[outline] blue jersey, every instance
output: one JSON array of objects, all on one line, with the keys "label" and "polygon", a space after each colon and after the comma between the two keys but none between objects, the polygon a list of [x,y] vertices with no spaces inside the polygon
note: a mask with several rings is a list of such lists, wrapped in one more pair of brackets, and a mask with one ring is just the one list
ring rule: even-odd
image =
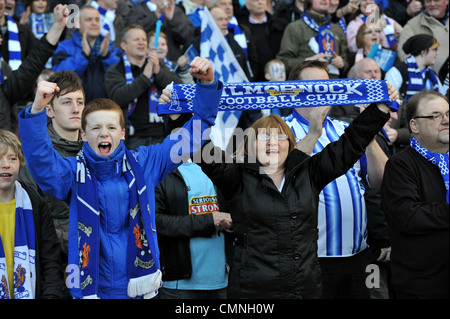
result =
[{"label": "blue jersey", "polygon": [[[367,248],[367,215],[364,197],[365,190],[361,178],[366,178],[366,159],[364,155],[348,172],[325,186],[319,197],[318,226],[319,230],[318,249],[318,257],[340,257],[351,256]],[[317,143],[313,151],[313,155],[321,151],[330,143],[339,139],[348,125],[348,123],[340,121],[327,117],[324,122],[322,134]],[[292,114],[284,119],[295,135],[297,142],[305,137],[309,128],[309,123],[295,109]]]}]

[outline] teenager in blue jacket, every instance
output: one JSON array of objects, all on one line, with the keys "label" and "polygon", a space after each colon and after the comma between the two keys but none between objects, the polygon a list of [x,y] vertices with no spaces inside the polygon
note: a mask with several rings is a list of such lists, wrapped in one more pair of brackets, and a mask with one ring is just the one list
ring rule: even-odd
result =
[{"label": "teenager in blue jacket", "polygon": [[130,152],[124,145],[125,128],[122,111],[116,103],[108,99],[97,99],[86,105],[82,115],[82,138],[85,143],[77,157],[61,158],[53,148],[46,130],[47,119],[44,108],[54,94],[58,94],[56,83],[40,82],[34,104],[19,114],[19,119],[24,153],[32,176],[43,191],[70,203],[69,230],[69,289],[74,298],[120,298],[153,297],[162,283],[159,262],[159,252],[156,237],[154,214],[154,188],[172,171],[202,146],[198,137],[203,135],[203,131],[213,125],[221,96],[222,84],[214,79],[214,71],[208,59],[196,57],[191,64],[191,74],[202,82],[197,84],[193,117],[176,136],[170,135],[160,144],[142,147]]}]

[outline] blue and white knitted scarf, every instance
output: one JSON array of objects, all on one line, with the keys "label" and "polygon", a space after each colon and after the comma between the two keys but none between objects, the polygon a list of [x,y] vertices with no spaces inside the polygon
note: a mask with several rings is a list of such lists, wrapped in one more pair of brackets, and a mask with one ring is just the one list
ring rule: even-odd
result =
[{"label": "blue and white knitted scarf", "polygon": [[[128,294],[129,298],[141,297],[148,298],[154,296],[161,285],[161,275],[158,252],[156,245],[156,232],[152,224],[147,192],[142,170],[135,157],[126,149],[121,165],[123,174],[128,184],[129,190],[129,223],[127,252]],[[85,158],[82,149],[77,156],[77,185],[78,241],[80,277],[83,298],[97,298],[99,281],[100,235],[100,207],[98,195],[97,179]],[[69,254],[73,253],[70,246]]]},{"label": "blue and white knitted scarf", "polygon": [[8,40],[9,59],[8,63],[13,71],[18,69],[22,63],[21,56],[21,47],[18,32],[19,34],[17,23],[7,14],[5,14],[7,21],[7,26],[9,39]]},{"label": "blue and white knitted scarf", "polygon": [[[12,282],[14,283],[14,299],[35,299],[35,294],[36,280],[35,263],[36,247],[34,221],[31,201],[28,195],[19,182],[15,181],[15,195],[16,203],[14,249],[14,277]],[[1,239],[0,237],[0,299],[10,299],[8,284],[8,278],[5,255]]]},{"label": "blue and white knitted scarf", "polygon": [[108,32],[110,35],[110,41],[115,41],[116,36],[115,32],[114,21],[116,17],[116,12],[113,10],[107,10],[100,6],[96,1],[93,1],[89,4],[98,10],[100,15],[101,21],[101,27],[100,34],[105,37]]},{"label": "blue and white knitted scarf", "polygon": [[[149,88],[149,113],[157,113],[157,108],[158,102],[161,92],[156,85],[153,84],[153,75],[151,81],[152,83]],[[126,84],[130,84],[134,82],[134,77],[132,71],[130,62],[126,55],[127,54],[123,54],[123,59],[125,70],[125,74]],[[128,109],[128,118],[132,114],[135,109],[138,99],[136,98],[129,104]],[[134,128],[129,120],[130,129],[129,134],[130,136],[134,135]]]},{"label": "blue and white knitted scarf", "polygon": [[[432,69],[428,66],[421,71],[418,66],[414,56],[410,55],[405,61],[407,65],[408,77],[408,84],[405,95],[405,101],[407,101],[414,95],[423,89],[431,89],[438,92],[439,90],[439,86],[438,81],[436,75]],[[430,83],[426,82],[430,81]]]},{"label": "blue and white knitted scarf", "polygon": [[245,35],[240,27],[239,28],[238,22],[235,16],[233,16],[228,24],[228,30],[233,32],[234,38],[234,39],[245,52],[247,58],[248,60],[248,55],[247,40]]},{"label": "blue and white knitted scarf", "polygon": [[[395,101],[390,101],[388,91],[387,82],[380,80],[358,79],[332,79],[328,80],[291,81],[228,83],[224,85],[218,111],[240,111],[287,108],[361,104],[376,103],[385,103],[393,109],[398,110],[399,104]],[[158,104],[158,115],[176,113],[187,113],[193,111],[193,102],[195,94],[195,84],[173,84],[171,100],[169,104]]]},{"label": "blue and white knitted scarf", "polygon": [[410,140],[411,147],[433,164],[438,167],[443,178],[446,190],[446,198],[448,204],[449,202],[449,153],[443,154],[431,152],[419,144],[419,142],[413,137],[411,137]]},{"label": "blue and white knitted scarf", "polygon": [[318,33],[315,37],[315,39],[319,47],[319,53],[331,54],[335,52],[334,37],[333,33],[331,30],[331,19],[327,24],[323,26],[319,26],[316,21],[315,21],[305,12],[302,16],[303,22]]}]

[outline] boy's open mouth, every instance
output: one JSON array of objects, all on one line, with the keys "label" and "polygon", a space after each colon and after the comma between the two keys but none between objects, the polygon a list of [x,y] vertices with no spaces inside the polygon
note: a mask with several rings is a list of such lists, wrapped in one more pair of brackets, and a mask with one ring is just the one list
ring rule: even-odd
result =
[{"label": "boy's open mouth", "polygon": [[101,156],[107,156],[109,153],[111,149],[111,144],[108,142],[101,142],[103,143],[99,143],[98,148]]}]

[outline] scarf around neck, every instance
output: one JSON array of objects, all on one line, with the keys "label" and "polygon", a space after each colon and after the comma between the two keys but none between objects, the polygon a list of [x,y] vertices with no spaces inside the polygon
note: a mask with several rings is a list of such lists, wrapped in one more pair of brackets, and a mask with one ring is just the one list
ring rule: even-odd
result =
[{"label": "scarf around neck", "polygon": [[14,19],[7,14],[4,15],[7,19],[7,26],[9,38],[8,39],[9,61],[8,63],[13,71],[18,69],[22,63],[21,58],[21,47],[19,39],[19,35],[18,26]]},{"label": "scarf around neck", "polygon": [[406,89],[405,97],[405,101],[407,101],[414,95],[423,89],[427,88],[427,81],[429,80],[431,83],[431,89],[438,92],[439,90],[438,81],[436,75],[432,69],[428,66],[421,70],[418,66],[415,57],[411,55],[404,61],[407,65],[408,77],[408,85]]},{"label": "scarf around neck", "polygon": [[419,142],[413,137],[410,138],[411,147],[430,162],[438,167],[443,178],[446,190],[446,195],[447,203],[449,203],[449,153],[444,154],[431,152],[419,144]]},{"label": "scarf around neck", "polygon": [[9,293],[8,283],[13,282],[14,288],[14,299],[35,299],[36,275],[36,268],[35,263],[36,247],[34,221],[31,201],[29,196],[18,181],[15,181],[15,188],[16,209],[15,220],[14,249],[14,276],[13,280],[8,281],[8,273],[6,267],[6,260],[1,237],[0,240],[0,299],[11,299]]},{"label": "scarf around neck", "polygon": [[[153,297],[161,285],[161,274],[156,239],[156,234],[152,220],[147,194],[146,184],[143,178],[143,172],[137,160],[129,150],[125,148],[122,141],[120,146],[126,150],[120,164],[123,175],[128,184],[129,190],[129,217],[127,255],[127,272],[129,281],[127,291],[130,298],[140,297],[149,298]],[[83,298],[98,298],[100,251],[100,214],[106,213],[100,211],[100,205],[98,195],[97,178],[86,157],[84,146],[77,156],[77,216],[71,213],[70,218],[78,218],[68,224],[72,227],[77,227],[77,229],[69,229],[78,233],[78,243],[69,242],[69,261],[74,260],[73,253],[79,257],[81,292]]]}]

